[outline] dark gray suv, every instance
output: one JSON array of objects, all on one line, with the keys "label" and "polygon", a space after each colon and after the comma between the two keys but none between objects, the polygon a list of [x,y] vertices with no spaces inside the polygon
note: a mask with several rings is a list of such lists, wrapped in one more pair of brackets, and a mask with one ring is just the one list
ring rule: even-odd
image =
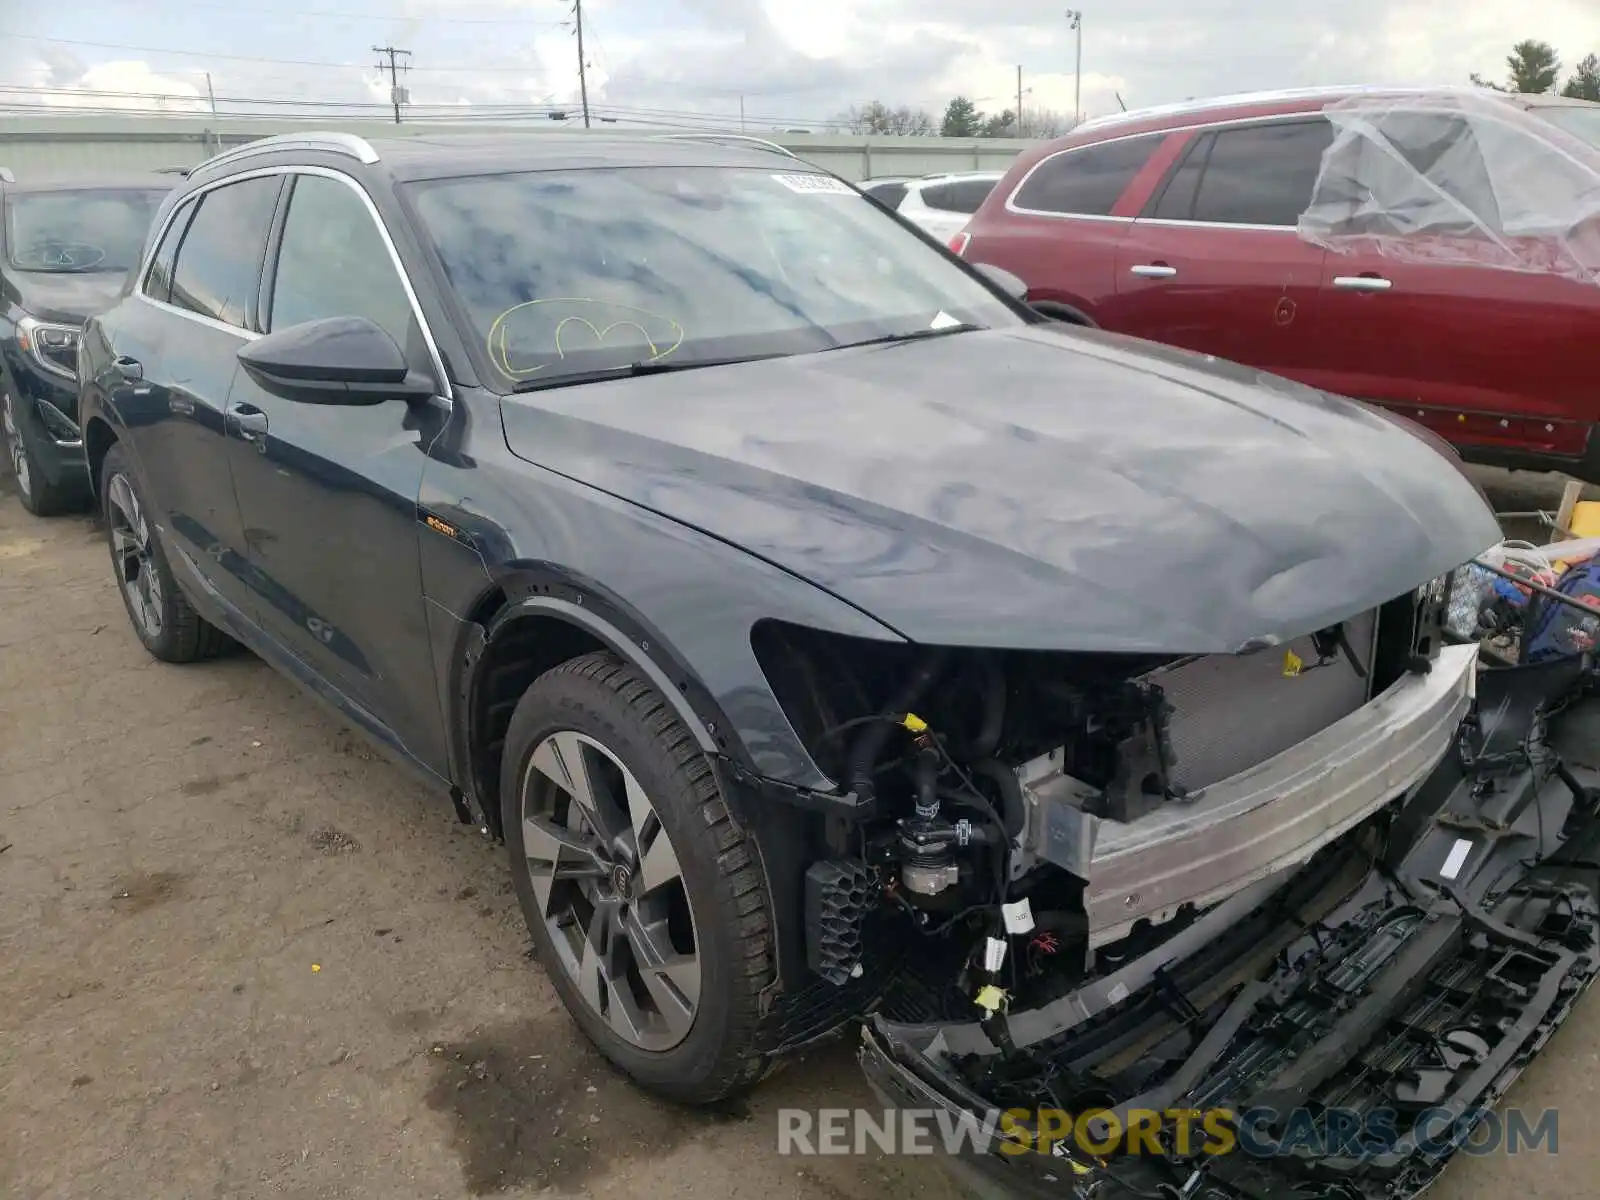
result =
[{"label": "dark gray suv", "polygon": [[[1452,571],[1498,537],[1493,517],[1455,463],[1399,425],[1349,402],[1197,357],[1048,321],[837,178],[751,139],[602,133],[371,142],[336,134],[265,139],[195,169],[158,216],[130,294],[85,327],[79,415],[118,584],[137,635],[155,657],[186,662],[244,643],[453,797],[460,816],[500,839],[539,956],[578,1024],[639,1082],[680,1100],[709,1101],[752,1085],[776,1057],[867,1013],[918,1021],[965,1057],[879,1040],[874,1078],[934,1080],[941,1094],[1040,1104],[1071,1079],[1073,1100],[1185,1084],[1185,1054],[1229,1033],[1222,1003],[1175,987],[1162,966],[1248,927],[1251,948],[1324,917],[1336,925],[1304,983],[1320,999],[1338,954],[1409,937],[1414,906],[1379,877],[1370,850],[1385,829],[1399,858],[1433,826],[1416,810],[1406,834],[1394,816],[1452,757],[1474,700],[1476,646],[1442,645],[1438,627]],[[1093,1076],[1103,1057],[1055,1064],[1049,1038],[1123,997],[1170,1025],[1146,1076]],[[1387,926],[1337,911],[1317,885],[1332,863],[1370,879]],[[1465,938],[1407,958],[1395,1005],[1438,967],[1465,964]],[[1568,925],[1588,936],[1593,900],[1573,896]],[[1320,1052],[1331,1067],[1360,1050],[1348,1038]],[[1300,1011],[1293,987],[1269,1004]]]}]

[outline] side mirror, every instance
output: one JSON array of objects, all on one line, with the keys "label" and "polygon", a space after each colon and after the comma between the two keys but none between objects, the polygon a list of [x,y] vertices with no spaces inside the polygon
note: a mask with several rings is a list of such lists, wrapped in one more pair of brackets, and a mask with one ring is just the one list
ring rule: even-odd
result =
[{"label": "side mirror", "polygon": [[997,266],[986,263],[975,263],[974,268],[986,277],[988,281],[1015,301],[1025,304],[1029,286],[1018,276]]},{"label": "side mirror", "polygon": [[255,381],[267,391],[300,402],[340,405],[372,405],[395,399],[414,401],[428,398],[435,390],[433,382],[408,369],[402,350],[388,333],[367,318],[348,316],[311,321],[284,328],[244,344],[236,356]]}]

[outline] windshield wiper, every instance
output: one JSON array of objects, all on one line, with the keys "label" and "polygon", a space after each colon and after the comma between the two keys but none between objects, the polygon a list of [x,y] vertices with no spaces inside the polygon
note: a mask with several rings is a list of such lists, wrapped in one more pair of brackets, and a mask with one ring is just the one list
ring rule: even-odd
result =
[{"label": "windshield wiper", "polygon": [[560,387],[618,379],[661,374],[764,360],[784,356],[779,354],[760,354],[755,355],[677,360],[653,359],[577,372],[530,378],[514,384],[510,393],[519,394]]},{"label": "windshield wiper", "polygon": [[941,326],[885,335],[859,341],[843,343],[828,349],[840,350],[866,346],[899,344],[946,336],[954,334],[981,331],[984,327],[971,323],[963,322]]}]

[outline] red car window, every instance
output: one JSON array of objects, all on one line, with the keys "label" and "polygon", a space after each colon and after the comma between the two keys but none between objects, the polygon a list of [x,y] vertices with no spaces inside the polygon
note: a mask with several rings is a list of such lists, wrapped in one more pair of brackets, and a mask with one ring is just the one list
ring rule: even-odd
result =
[{"label": "red car window", "polygon": [[1153,152],[1168,136],[1165,131],[1067,149],[1041,161],[1029,172],[1011,202],[1019,210],[1072,215],[1107,216]]}]

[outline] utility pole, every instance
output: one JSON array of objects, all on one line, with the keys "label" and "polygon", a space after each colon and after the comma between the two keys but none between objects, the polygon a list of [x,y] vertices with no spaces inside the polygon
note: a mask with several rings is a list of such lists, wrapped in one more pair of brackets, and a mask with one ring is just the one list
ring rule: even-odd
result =
[{"label": "utility pole", "polygon": [[1081,98],[1082,26],[1083,14],[1081,10],[1066,10],[1066,16],[1069,22],[1069,28],[1075,32],[1076,36],[1075,69],[1074,74],[1074,92],[1075,98],[1073,120],[1074,126],[1082,121]]},{"label": "utility pole", "polygon": [[[215,122],[218,116],[217,104],[213,88],[210,72],[205,72],[207,91],[211,113]],[[220,131],[208,131],[207,138],[207,146],[211,144],[212,138],[215,138],[215,149],[211,153],[219,153],[221,149]]]},{"label": "utility pole", "polygon": [[1019,138],[1025,136],[1023,121],[1023,69],[1020,63],[1017,67],[1017,94],[1016,117],[1016,131]]},{"label": "utility pole", "polygon": [[[401,123],[400,109],[405,93],[398,83],[398,69],[397,60],[401,55],[409,58],[411,54],[410,50],[399,49],[388,45],[372,47],[373,52],[388,57],[388,69],[391,80],[391,99],[393,107],[394,120],[397,125]],[[383,70],[383,64],[379,63],[379,70]]]},{"label": "utility pole", "polygon": [[581,102],[585,129],[591,128],[590,113],[586,82],[586,67],[584,49],[582,0],[574,0],[574,6]]}]

